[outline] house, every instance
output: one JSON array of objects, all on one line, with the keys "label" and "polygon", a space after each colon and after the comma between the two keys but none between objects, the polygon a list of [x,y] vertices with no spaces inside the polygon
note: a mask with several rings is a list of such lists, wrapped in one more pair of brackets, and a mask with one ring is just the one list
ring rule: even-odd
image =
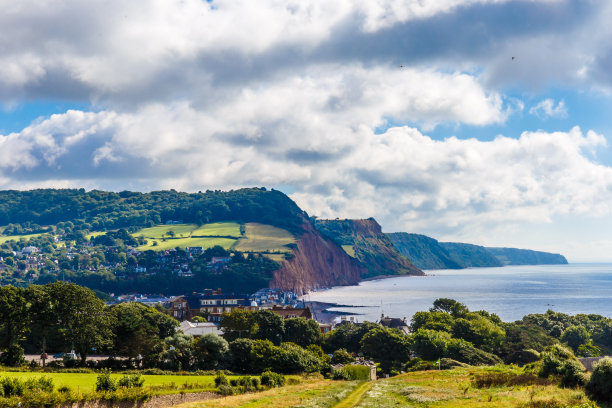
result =
[{"label": "house", "polygon": [[38,252],[39,250],[37,247],[33,246],[25,246],[21,251],[22,254],[26,255],[30,255]]},{"label": "house", "polygon": [[218,327],[218,323],[208,322],[191,322],[186,320],[182,321],[179,327],[184,333],[192,336],[195,338],[200,337],[206,334],[214,334],[221,335],[222,331]]},{"label": "house", "polygon": [[329,332],[333,329],[333,325],[328,323],[322,323],[318,322],[321,334],[325,334]]},{"label": "house", "polygon": [[187,254],[196,255],[201,254],[204,252],[204,248],[202,247],[187,247],[186,246],[185,251]]},{"label": "house", "polygon": [[311,311],[309,307],[303,308],[296,308],[289,306],[282,306],[274,305],[270,310],[275,313],[286,319],[287,318],[291,318],[302,317],[308,319],[312,319],[312,315]]},{"label": "house", "polygon": [[257,304],[248,300],[246,296],[231,294],[223,294],[220,289],[214,290],[204,290],[204,293],[192,293],[191,295],[179,296],[171,299],[170,304],[170,312],[172,316],[179,320],[188,320],[197,315],[207,315],[210,322],[217,322],[221,321],[223,313],[228,313],[237,308],[249,310],[259,310]]},{"label": "house", "polygon": [[137,265],[135,267],[135,272],[138,273],[145,273],[147,272],[147,268],[145,266]]},{"label": "house", "polygon": [[387,316],[381,315],[381,319],[378,323],[385,327],[397,329],[401,331],[406,335],[410,335],[410,329],[407,324],[407,320],[405,316],[403,319],[395,318],[391,318]]}]

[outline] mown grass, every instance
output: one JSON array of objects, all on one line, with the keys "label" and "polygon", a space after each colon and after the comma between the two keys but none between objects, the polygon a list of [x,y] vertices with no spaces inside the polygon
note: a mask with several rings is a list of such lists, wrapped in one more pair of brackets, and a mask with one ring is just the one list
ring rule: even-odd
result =
[{"label": "mown grass", "polygon": [[252,394],[246,394],[208,401],[185,404],[178,406],[182,408],[223,408],[227,407],[254,408],[277,408],[288,407],[311,408],[319,407],[322,408],[330,408],[335,406],[339,402],[345,399],[359,383],[355,382],[334,381],[326,380],[304,380],[304,382],[296,385],[289,385],[281,388],[271,389],[260,393]]},{"label": "mown grass", "polygon": [[132,234],[132,236],[137,237],[142,236],[153,239],[157,238],[161,239],[162,237],[167,236],[170,231],[174,232],[176,238],[181,238],[179,237],[187,238],[191,236],[192,231],[196,230],[199,227],[195,224],[177,224],[173,225],[160,225],[148,228],[142,229]]},{"label": "mown grass", "polygon": [[[232,247],[236,241],[235,239],[225,238],[206,238],[200,237],[198,238],[168,238],[164,240],[160,239],[147,239],[147,244],[138,247],[137,250],[152,250],[159,251],[173,249],[177,247],[181,248],[190,247],[203,247],[204,249],[211,248],[218,245],[226,249],[228,249]],[[157,241],[157,245],[153,244]]]},{"label": "mown grass", "polygon": [[[210,375],[200,376],[164,375],[143,375],[145,388],[150,389],[155,393],[166,393],[173,390],[182,389],[193,391],[198,390],[215,390],[214,377]],[[63,386],[69,386],[73,391],[88,392],[94,390],[98,373],[45,373],[23,372],[0,372],[0,377],[15,377],[21,379],[44,377],[52,378],[56,388]],[[112,374],[113,378],[118,379],[123,375],[121,374]],[[237,376],[230,376],[227,378],[240,378]]]},{"label": "mown grass", "polygon": [[239,238],[241,237],[240,228],[240,224],[233,222],[221,222],[215,223],[206,224],[192,231],[191,234],[193,237],[206,236],[211,236],[232,237]]},{"label": "mown grass", "polygon": [[290,232],[273,226],[256,223],[247,223],[245,226],[245,237],[239,239],[234,248],[237,250],[247,252],[262,252],[271,251],[290,252],[290,248],[285,245],[291,244],[296,242],[295,238]]},{"label": "mown grass", "polygon": [[30,238],[39,237],[45,234],[43,233],[39,233],[35,234],[17,235],[4,236],[0,236],[0,244],[13,240],[18,241],[22,240],[20,239],[29,240]]}]

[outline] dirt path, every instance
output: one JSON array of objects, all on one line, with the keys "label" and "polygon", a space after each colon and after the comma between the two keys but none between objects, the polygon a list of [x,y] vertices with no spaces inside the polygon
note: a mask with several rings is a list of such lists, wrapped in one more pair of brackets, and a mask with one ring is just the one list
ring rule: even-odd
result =
[{"label": "dirt path", "polygon": [[343,400],[334,406],[334,408],[351,408],[358,404],[365,393],[373,386],[374,382],[368,381],[370,382],[365,382],[359,386],[354,390]]}]

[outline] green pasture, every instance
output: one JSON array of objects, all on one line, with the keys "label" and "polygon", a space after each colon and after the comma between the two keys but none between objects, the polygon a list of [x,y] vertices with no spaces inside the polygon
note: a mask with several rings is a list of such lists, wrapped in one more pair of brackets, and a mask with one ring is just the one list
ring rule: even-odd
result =
[{"label": "green pasture", "polygon": [[88,241],[92,239],[90,238],[96,238],[94,237],[100,236],[106,234],[106,231],[95,231],[86,235],[87,242]]},{"label": "green pasture", "polygon": [[196,229],[192,231],[192,236],[196,237],[205,236],[215,236],[234,237],[238,238],[241,236],[240,231],[240,224],[233,222],[220,222],[216,223],[205,224]]},{"label": "green pasture", "polygon": [[22,239],[27,240],[31,238],[38,237],[44,235],[44,233],[38,233],[36,234],[16,235],[4,236],[0,236],[0,244],[13,240],[18,241]]},{"label": "green pasture", "polygon": [[190,237],[192,232],[199,227],[195,224],[175,224],[173,225],[160,225],[148,228],[144,228],[132,234],[132,236],[136,237],[143,236],[146,238],[158,238],[160,239],[165,236],[167,237],[169,232],[172,230],[177,238],[184,237]]},{"label": "green pasture", "polygon": [[[172,239],[168,238],[164,240],[160,239],[147,239],[147,244],[138,247],[137,249],[142,251],[147,250],[161,251],[171,249],[178,247],[180,248],[191,247],[203,247],[204,249],[211,248],[217,245],[229,250],[236,241],[235,239],[227,238],[213,238],[199,237],[197,238],[178,238]],[[157,245],[153,244],[157,241]]]},{"label": "green pasture", "polygon": [[355,257],[355,253],[354,246],[352,245],[341,245],[342,249],[350,256],[354,258]]},{"label": "green pasture", "polygon": [[256,223],[247,223],[245,226],[245,237],[239,239],[234,247],[236,250],[248,252],[262,252],[271,251],[290,252],[290,250],[286,245],[297,242],[292,234],[285,230],[273,226]]}]

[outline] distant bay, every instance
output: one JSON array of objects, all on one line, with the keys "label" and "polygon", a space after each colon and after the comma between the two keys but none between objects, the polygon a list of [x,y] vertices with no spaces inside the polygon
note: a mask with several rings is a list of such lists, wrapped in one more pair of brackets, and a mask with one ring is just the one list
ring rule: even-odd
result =
[{"label": "distant bay", "polygon": [[361,282],[358,286],[344,286],[313,292],[305,296],[306,300],[339,304],[344,306],[329,309],[336,312],[355,314],[358,321],[377,321],[383,313],[388,316],[410,319],[414,312],[428,310],[436,298],[445,297],[455,299],[465,304],[472,310],[485,310],[498,314],[503,321],[515,321],[530,313],[543,313],[550,309],[568,314],[589,313],[612,317],[612,263],[578,263],[565,265],[511,266],[491,268],[474,268],[459,270],[429,270],[424,277],[395,277]]}]

